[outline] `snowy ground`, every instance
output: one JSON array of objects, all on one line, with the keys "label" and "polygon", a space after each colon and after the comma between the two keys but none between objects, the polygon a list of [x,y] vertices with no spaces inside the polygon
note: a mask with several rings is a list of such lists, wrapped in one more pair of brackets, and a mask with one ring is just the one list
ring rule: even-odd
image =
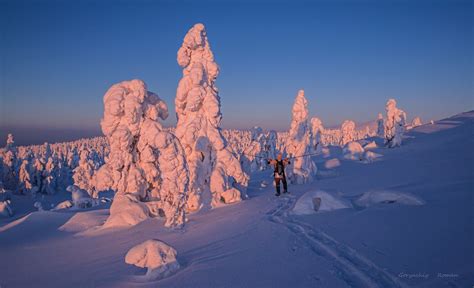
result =
[{"label": "snowy ground", "polygon": [[[108,215],[107,205],[80,212],[29,212],[33,204],[21,197],[13,196],[17,217],[0,221],[0,287],[269,287],[471,287],[474,283],[473,236],[474,144],[473,134],[474,111],[410,130],[402,148],[392,149],[377,148],[372,151],[384,155],[372,163],[366,163],[344,159],[339,148],[331,148],[331,154],[328,158],[314,157],[319,169],[319,178],[315,183],[288,187],[292,194],[279,198],[274,197],[272,186],[261,188],[261,180],[271,181],[269,170],[252,174],[249,190],[250,199],[227,207],[192,214],[183,232],[168,230],[155,218],[128,229],[101,230],[94,227],[103,223]],[[148,239],[160,239],[176,248],[182,269],[172,276],[153,283],[138,283],[133,276],[145,273],[144,269],[125,264],[124,257],[130,248]],[[322,206],[326,198],[345,204],[348,208],[297,216],[293,209],[297,201],[304,194],[322,196]],[[324,168],[324,162],[333,158],[339,158],[341,165],[331,169]],[[53,204],[65,199],[64,194],[44,200]],[[339,207],[330,203],[330,207]]]}]

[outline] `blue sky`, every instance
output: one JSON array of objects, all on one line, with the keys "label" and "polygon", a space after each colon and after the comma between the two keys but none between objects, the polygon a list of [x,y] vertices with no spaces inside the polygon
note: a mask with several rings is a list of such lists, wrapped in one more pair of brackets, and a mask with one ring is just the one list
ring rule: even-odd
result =
[{"label": "blue sky", "polygon": [[395,98],[410,117],[421,116],[423,120],[437,119],[473,109],[473,1],[316,1],[310,2],[286,1],[246,1],[242,2],[220,1],[11,1],[0,1],[0,114],[0,136],[4,139],[6,131],[13,131],[19,143],[66,140],[79,136],[100,134],[99,125],[103,107],[102,96],[112,83],[135,78],[144,79],[151,91],[158,93],[168,103],[171,114],[165,125],[175,125],[174,104],[175,90],[182,73],[176,62],[176,53],[187,30],[199,21],[206,25],[211,46],[221,70],[217,83],[221,95],[224,128],[247,128],[258,125],[266,129],[286,130],[289,126],[293,101],[298,89],[305,89],[311,115],[319,116],[327,126],[339,125],[345,118],[363,122],[374,119],[378,112],[383,112],[387,98]]}]

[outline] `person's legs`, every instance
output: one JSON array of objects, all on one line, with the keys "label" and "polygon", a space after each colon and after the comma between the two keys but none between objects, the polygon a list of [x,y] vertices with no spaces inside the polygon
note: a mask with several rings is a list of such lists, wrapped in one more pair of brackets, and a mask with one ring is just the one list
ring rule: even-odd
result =
[{"label": "person's legs", "polygon": [[286,177],[283,177],[282,179],[284,191],[283,193],[288,193],[287,186],[287,184]]},{"label": "person's legs", "polygon": [[275,178],[276,194],[278,197],[280,194],[280,178]]}]

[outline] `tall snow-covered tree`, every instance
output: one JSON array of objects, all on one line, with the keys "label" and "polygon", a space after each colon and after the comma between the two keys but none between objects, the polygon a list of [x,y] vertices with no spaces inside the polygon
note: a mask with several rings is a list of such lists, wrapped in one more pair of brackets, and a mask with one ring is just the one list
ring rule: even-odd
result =
[{"label": "tall snow-covered tree", "polygon": [[165,216],[165,226],[174,227],[183,225],[185,220],[186,195],[188,190],[188,172],[183,150],[177,138],[163,128],[158,119],[166,119],[168,115],[167,105],[155,94],[147,90],[146,84],[140,80],[122,81],[112,86],[104,96],[104,114],[101,123],[102,130],[108,140],[110,147],[110,152],[104,164],[94,176],[94,181],[97,191],[112,189],[117,192],[110,210],[111,215],[106,222],[105,226],[121,226],[134,225],[150,217]]},{"label": "tall snow-covered tree", "polygon": [[385,123],[385,142],[387,147],[391,148],[401,146],[403,133],[405,132],[406,118],[406,113],[402,110],[396,107],[397,103],[395,99],[389,99],[386,104],[386,114],[387,112]]},{"label": "tall snow-covered tree", "polygon": [[288,179],[290,183],[299,184],[308,183],[312,182],[317,171],[316,165],[312,160],[310,155],[312,152],[312,133],[310,124],[308,120],[308,114],[307,101],[305,97],[304,90],[299,90],[292,109],[292,122],[286,142],[286,152],[289,157],[296,157],[291,160],[291,164],[287,166],[286,173]]},{"label": "tall snow-covered tree", "polygon": [[187,204],[188,211],[196,211],[204,207],[215,207],[225,203],[230,203],[239,201],[246,196],[246,189],[248,182],[248,176],[243,170],[239,161],[227,144],[221,133],[220,123],[222,117],[220,109],[220,99],[215,82],[219,72],[219,68],[215,60],[208,41],[206,30],[203,24],[196,24],[186,34],[182,45],[179,49],[177,55],[177,62],[183,69],[183,76],[178,85],[176,94],[175,105],[178,121],[175,133],[183,146],[190,172],[190,191]]}]

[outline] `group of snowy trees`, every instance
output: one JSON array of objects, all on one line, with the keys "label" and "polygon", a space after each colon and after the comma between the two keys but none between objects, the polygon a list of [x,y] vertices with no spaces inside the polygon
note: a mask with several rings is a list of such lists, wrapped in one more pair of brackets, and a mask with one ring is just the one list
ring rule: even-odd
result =
[{"label": "group of snowy trees", "polygon": [[[77,176],[75,176],[77,169],[84,162],[89,164],[89,171],[94,170],[103,162],[104,157],[108,150],[105,139],[100,137],[88,139],[83,139],[71,142],[62,143],[25,146],[15,147],[14,142],[13,135],[9,134],[7,138],[7,143],[5,147],[0,150],[0,172],[1,180],[5,188],[15,193],[22,195],[30,195],[34,197],[40,194],[54,194],[60,191],[64,191],[67,186],[74,183]],[[84,157],[79,155],[83,150],[88,154]],[[80,180],[82,186],[85,180]]]},{"label": "group of snowy trees", "polygon": [[[150,91],[142,80],[136,79],[115,84],[103,95],[104,111],[101,126],[104,137],[77,140],[72,142],[16,147],[12,134],[8,135],[6,147],[0,150],[0,171],[2,190],[35,197],[42,194],[53,194],[59,191],[70,191],[74,197],[86,194],[88,199],[98,199],[100,191],[113,190],[115,195],[106,226],[132,225],[151,217],[164,217],[166,227],[182,226],[185,222],[185,213],[197,211],[203,208],[213,208],[245,199],[250,172],[268,169],[267,160],[282,153],[292,161],[286,169],[288,180],[294,184],[310,183],[315,177],[317,168],[311,157],[322,152],[323,146],[336,145],[347,148],[350,143],[376,135],[384,137],[388,147],[401,146],[403,132],[406,128],[406,113],[396,107],[396,100],[390,99],[387,103],[385,120],[380,113],[377,122],[377,131],[357,130],[354,121],[344,120],[340,129],[326,129],[318,117],[309,118],[308,103],[303,90],[298,91],[292,110],[292,121],[288,132],[263,131],[259,126],[246,131],[221,129],[220,99],[216,84],[219,68],[212,53],[204,25],[196,24],[188,31],[177,54],[177,62],[184,72],[176,90],[175,107],[178,121],[176,127],[164,128],[158,120],[167,118],[169,113],[166,103],[156,94]],[[421,125],[421,120],[416,117],[410,127]]]}]

